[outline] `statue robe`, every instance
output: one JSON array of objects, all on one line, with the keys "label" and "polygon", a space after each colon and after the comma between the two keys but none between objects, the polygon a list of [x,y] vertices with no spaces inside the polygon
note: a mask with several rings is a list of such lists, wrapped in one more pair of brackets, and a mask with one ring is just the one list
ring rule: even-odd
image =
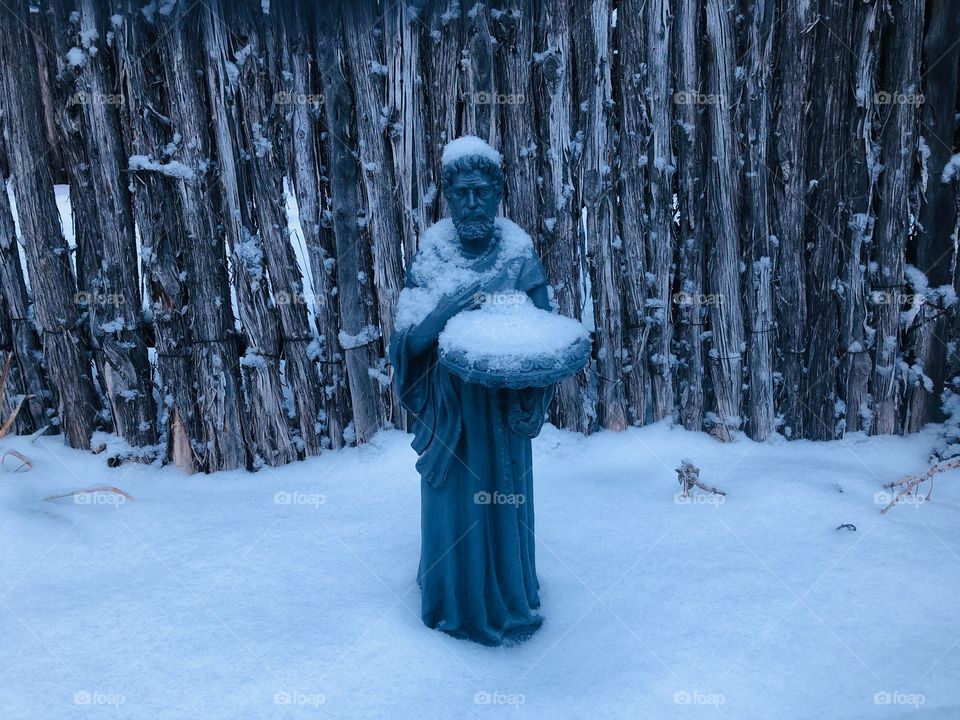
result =
[{"label": "statue robe", "polygon": [[[410,352],[407,339],[412,327],[399,324],[388,348],[402,405],[415,415],[413,447],[419,455],[416,466],[421,476],[421,553],[418,578],[422,596],[422,619],[426,626],[488,645],[498,645],[521,640],[536,631],[543,619],[535,612],[540,604],[535,564],[534,515],[531,439],[539,433],[554,388],[496,389],[463,381],[438,363],[437,344],[415,357]],[[496,252],[474,262],[457,252],[455,266],[443,272],[443,263],[432,263],[432,273],[421,272],[427,239],[421,240],[421,251],[407,273],[404,294],[416,288],[428,289],[431,280],[467,269],[491,276],[506,264],[508,271],[497,287],[483,286],[486,291],[514,289],[544,298],[546,277],[527,234],[500,217],[496,225],[515,241],[521,232],[524,243],[498,247]],[[451,226],[446,227],[443,242],[455,244]]]}]

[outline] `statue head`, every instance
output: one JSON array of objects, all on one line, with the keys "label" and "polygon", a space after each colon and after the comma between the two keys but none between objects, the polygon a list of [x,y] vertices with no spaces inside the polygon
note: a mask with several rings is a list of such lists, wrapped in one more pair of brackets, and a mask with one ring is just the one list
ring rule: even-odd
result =
[{"label": "statue head", "polygon": [[480,243],[491,237],[498,208],[502,199],[504,180],[501,155],[483,140],[473,136],[465,136],[448,143],[444,148],[442,159],[442,189],[451,213],[451,217],[461,242]]}]

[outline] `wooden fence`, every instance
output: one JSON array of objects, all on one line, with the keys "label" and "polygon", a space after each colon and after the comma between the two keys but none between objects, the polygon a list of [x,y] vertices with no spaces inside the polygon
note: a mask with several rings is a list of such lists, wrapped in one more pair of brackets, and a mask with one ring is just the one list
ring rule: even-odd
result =
[{"label": "wooden fence", "polygon": [[[443,143],[466,132],[489,139],[506,157],[505,213],[535,237],[559,311],[594,323],[594,354],[589,369],[559,387],[550,415],[556,424],[579,431],[616,430],[666,418],[726,438],[732,430],[829,440],[850,431],[905,432],[939,418],[939,395],[956,357],[958,81],[960,17],[950,0],[533,0],[306,3],[154,0],[8,0],[0,9],[0,165],[12,197],[0,192],[0,348],[15,354],[5,405],[32,394],[15,425],[19,433],[59,430],[73,447],[99,446],[106,430],[126,441],[128,455],[160,453],[186,469],[203,471],[279,464],[368,438],[387,423],[406,428],[384,352],[403,275],[423,229],[443,215],[438,162]],[[69,184],[73,233],[64,233],[54,185]]]}]

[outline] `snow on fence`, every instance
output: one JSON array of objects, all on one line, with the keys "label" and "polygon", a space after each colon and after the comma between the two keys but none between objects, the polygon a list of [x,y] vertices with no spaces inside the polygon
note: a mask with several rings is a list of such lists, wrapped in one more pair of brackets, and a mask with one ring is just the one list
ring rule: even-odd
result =
[{"label": "snow on fence", "polygon": [[[0,193],[0,350],[14,353],[3,406],[30,395],[14,426],[19,433],[60,431],[71,447],[111,447],[118,455],[160,456],[197,471],[276,465],[364,439],[384,425],[411,426],[396,399],[385,354],[403,273],[424,228],[443,215],[438,154],[445,141],[468,132],[488,139],[505,155],[507,184],[503,211],[535,237],[559,311],[593,324],[593,359],[586,370],[558,387],[551,420],[574,430],[619,429],[668,417],[726,439],[733,430],[829,440],[850,431],[904,432],[939,418],[939,395],[956,362],[957,103],[960,18],[948,0],[881,2],[748,0],[527,0],[335,3],[105,0],[12,1],[0,10],[0,165],[9,193]],[[66,243],[53,185],[69,184],[75,249]]]}]

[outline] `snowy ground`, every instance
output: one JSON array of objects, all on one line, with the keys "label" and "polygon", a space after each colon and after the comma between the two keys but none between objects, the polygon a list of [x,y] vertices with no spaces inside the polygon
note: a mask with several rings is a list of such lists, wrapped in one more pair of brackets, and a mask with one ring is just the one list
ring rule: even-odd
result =
[{"label": "snowy ground", "polygon": [[[707,436],[659,426],[586,438],[547,427],[535,443],[538,566],[546,622],[536,638],[518,648],[492,649],[449,638],[420,625],[417,587],[419,483],[408,435],[381,432],[372,443],[274,471],[186,477],[171,468],[105,468],[103,458],[65,449],[52,437],[31,446],[17,437],[0,442],[0,452],[20,448],[36,460],[33,472],[0,474],[0,718],[63,718],[486,718],[944,718],[960,718],[960,555],[960,470],[939,478],[930,504],[901,506],[882,517],[874,498],[883,483],[924,468],[933,432],[909,439],[852,437],[841,442],[718,443]],[[730,492],[725,503],[676,503],[674,467],[686,456],[702,468],[701,478]],[[135,502],[45,500],[48,495],[103,483],[121,486]],[[856,524],[857,532],[834,529],[843,522]]]}]

